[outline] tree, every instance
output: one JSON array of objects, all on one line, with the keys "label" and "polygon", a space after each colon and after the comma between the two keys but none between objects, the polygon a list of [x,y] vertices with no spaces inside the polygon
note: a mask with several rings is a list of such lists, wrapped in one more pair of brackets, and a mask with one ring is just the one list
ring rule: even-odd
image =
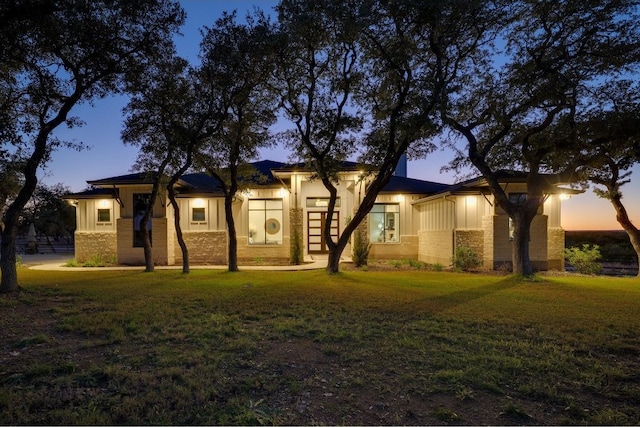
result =
[{"label": "tree", "polygon": [[[330,0],[320,2],[282,1],[278,9],[285,48],[278,65],[286,116],[295,124],[294,135],[298,142],[297,149],[302,158],[308,159],[330,195],[325,231],[325,238],[329,251],[327,270],[331,274],[338,271],[340,258],[352,232],[359,226],[373,206],[379,193],[389,181],[401,156],[424,157],[435,147],[432,139],[441,128],[437,116],[442,83],[435,79],[438,52],[449,52],[451,63],[440,68],[444,76],[445,71],[455,72],[456,67],[470,59],[487,37],[486,26],[496,21],[491,15],[494,11],[483,4],[458,2],[386,1],[344,3]],[[337,193],[336,182],[341,160],[356,155],[367,170],[365,196],[336,242],[331,238],[329,225],[332,220]]]},{"label": "tree", "polygon": [[13,201],[22,185],[22,182],[20,176],[20,163],[7,153],[0,153],[1,158],[0,163],[0,233],[5,230],[3,218],[5,214],[6,208]]},{"label": "tree", "polygon": [[[573,180],[590,160],[576,132],[576,117],[589,107],[593,91],[605,81],[615,80],[637,63],[639,42],[636,12],[632,1],[618,0],[563,1],[543,2],[524,0],[503,5],[509,16],[497,41],[504,41],[504,50],[495,49],[462,79],[447,81],[446,77],[439,77],[447,86],[443,94],[443,117],[447,124],[461,136],[467,146],[453,166],[470,163],[485,177],[498,205],[508,214],[514,224],[513,261],[514,273],[526,276],[533,274],[529,253],[530,224],[544,201],[545,194],[552,185]],[[527,184],[527,197],[511,196],[498,180],[504,169],[513,169],[525,173]],[[441,54],[439,61],[449,61],[448,55]]]},{"label": "tree", "polygon": [[152,172],[152,190],[139,226],[144,239],[145,270],[149,272],[154,270],[151,242],[149,238],[147,227],[155,203],[160,191],[166,189],[175,214],[175,224],[178,240],[183,256],[183,273],[189,273],[189,263],[188,250],[181,231],[179,206],[176,200],[175,185],[178,180],[192,165],[194,152],[213,131],[217,127],[220,120],[220,109],[218,105],[217,93],[212,93],[211,88],[201,84],[200,71],[188,66],[185,60],[177,57],[170,57],[153,67],[148,68],[144,75],[137,76],[129,84],[132,97],[125,110],[126,114],[125,128],[122,134],[124,142],[141,147],[136,164],[136,169],[143,171]]},{"label": "tree", "polygon": [[69,115],[77,104],[90,102],[122,90],[122,77],[127,74],[143,72],[146,63],[162,55],[173,46],[171,38],[183,21],[184,15],[178,4],[168,0],[114,1],[80,2],[76,1],[22,0],[1,3],[0,20],[3,24],[0,33],[0,43],[8,75],[2,74],[2,92],[12,94],[11,102],[2,102],[2,120],[8,117],[13,127],[8,139],[3,131],[1,144],[19,156],[22,163],[23,183],[16,197],[6,210],[0,251],[2,276],[0,284],[0,292],[18,291],[15,246],[18,216],[36,188],[37,181],[36,172],[49,158],[52,151],[68,144],[51,137],[53,130],[64,124],[71,126],[80,123]]},{"label": "tree", "polygon": [[235,13],[223,15],[212,28],[207,28],[201,44],[202,78],[215,89],[223,107],[223,117],[218,130],[209,139],[198,155],[198,164],[220,182],[224,195],[225,212],[228,234],[228,271],[238,271],[237,246],[237,236],[232,204],[239,189],[249,184],[247,178],[256,173],[246,165],[258,156],[258,148],[267,146],[270,140],[269,127],[275,122],[276,100],[268,86],[272,66],[271,45],[272,30],[269,22],[262,13],[256,12],[255,16],[248,16],[246,25],[237,23]]},{"label": "tree", "polygon": [[592,148],[588,174],[590,181],[599,186],[593,190],[599,196],[610,201],[616,213],[616,219],[628,235],[639,260],[640,258],[640,229],[632,223],[623,201],[622,186],[630,182],[631,168],[640,163],[640,118],[637,113],[640,109],[640,88],[637,82],[628,82],[624,81],[605,85],[596,98],[598,108],[592,107],[592,111],[578,125],[580,136]]},{"label": "tree", "polygon": [[295,151],[296,157],[303,160],[313,168],[315,178],[320,179],[330,195],[325,223],[324,232],[329,252],[328,272],[336,272],[341,252],[331,236],[331,224],[335,215],[338,175],[343,161],[356,152],[355,133],[362,129],[363,123],[353,99],[355,87],[359,85],[358,54],[356,43],[359,36],[355,2],[347,3],[331,0],[316,1],[298,0],[282,0],[278,6],[278,54],[275,84],[280,93],[282,107],[285,117],[291,121],[294,128],[283,135]]},{"label": "tree", "polygon": [[[127,116],[123,139],[127,143],[137,145],[141,148],[135,168],[146,171],[154,171],[156,182],[160,183],[160,177],[164,177],[166,190],[171,204],[174,210],[174,222],[178,242],[182,252],[182,273],[189,273],[189,252],[181,230],[180,219],[180,208],[177,202],[175,184],[192,166],[197,152],[201,147],[220,127],[224,110],[216,87],[211,85],[201,68],[187,66],[184,60],[176,57],[168,59],[158,66],[151,69],[130,84],[132,95],[131,101],[126,108]],[[145,256],[147,267],[152,263],[150,250],[149,257]],[[148,205],[144,212],[151,212],[152,207]],[[160,191],[159,185],[152,193]]]},{"label": "tree", "polygon": [[26,206],[32,208],[29,214],[29,219],[34,225],[36,230],[45,235],[48,239],[52,237],[57,241],[61,238],[68,238],[73,235],[75,228],[75,209],[65,201],[62,197],[70,192],[69,188],[61,184],[50,186],[39,184],[36,188],[31,200]]}]

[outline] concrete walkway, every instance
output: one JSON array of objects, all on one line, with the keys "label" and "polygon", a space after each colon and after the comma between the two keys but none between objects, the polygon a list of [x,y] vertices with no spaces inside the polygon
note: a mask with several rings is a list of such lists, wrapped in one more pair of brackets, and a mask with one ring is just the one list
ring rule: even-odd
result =
[{"label": "concrete walkway", "polygon": [[[116,271],[125,270],[140,271],[144,270],[144,266],[120,266],[98,267],[66,267],[65,264],[74,258],[73,254],[37,254],[33,255],[25,254],[19,254],[22,260],[22,264],[33,270],[62,271],[75,271],[79,272],[86,271]],[[305,259],[306,263],[301,265],[251,266],[239,266],[239,270],[276,271],[285,271],[316,270],[326,268],[327,263],[327,259]],[[189,266],[191,270],[201,269],[222,270],[226,270],[228,265],[195,265],[193,264]],[[155,270],[182,270],[182,265],[173,265],[171,266],[156,266]]]}]

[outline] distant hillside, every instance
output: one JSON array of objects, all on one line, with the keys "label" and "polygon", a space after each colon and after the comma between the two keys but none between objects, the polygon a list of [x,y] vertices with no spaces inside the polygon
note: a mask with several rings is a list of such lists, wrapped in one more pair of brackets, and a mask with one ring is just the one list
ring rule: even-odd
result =
[{"label": "distant hillside", "polygon": [[565,231],[565,247],[569,248],[576,246],[580,247],[584,244],[595,245],[599,245],[603,263],[604,262],[637,263],[637,256],[631,244],[628,236],[626,232],[622,230],[608,230],[596,231],[589,230],[585,231]]}]

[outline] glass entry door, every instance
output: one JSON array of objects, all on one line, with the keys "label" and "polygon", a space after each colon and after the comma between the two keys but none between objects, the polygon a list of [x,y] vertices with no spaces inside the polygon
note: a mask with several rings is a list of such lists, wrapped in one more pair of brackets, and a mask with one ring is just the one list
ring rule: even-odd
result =
[{"label": "glass entry door", "polygon": [[[308,246],[308,254],[327,254],[328,252],[327,243],[324,236],[325,224],[327,216],[327,212],[307,212]],[[333,240],[337,241],[339,234],[339,212],[334,212],[332,220],[330,233]]]}]

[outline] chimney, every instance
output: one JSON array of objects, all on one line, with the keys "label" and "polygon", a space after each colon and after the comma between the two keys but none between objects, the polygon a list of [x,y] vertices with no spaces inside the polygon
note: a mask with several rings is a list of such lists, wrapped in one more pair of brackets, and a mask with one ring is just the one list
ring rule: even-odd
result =
[{"label": "chimney", "polygon": [[396,168],[394,174],[396,176],[403,177],[407,178],[407,158],[406,154],[402,154],[396,166]]}]

